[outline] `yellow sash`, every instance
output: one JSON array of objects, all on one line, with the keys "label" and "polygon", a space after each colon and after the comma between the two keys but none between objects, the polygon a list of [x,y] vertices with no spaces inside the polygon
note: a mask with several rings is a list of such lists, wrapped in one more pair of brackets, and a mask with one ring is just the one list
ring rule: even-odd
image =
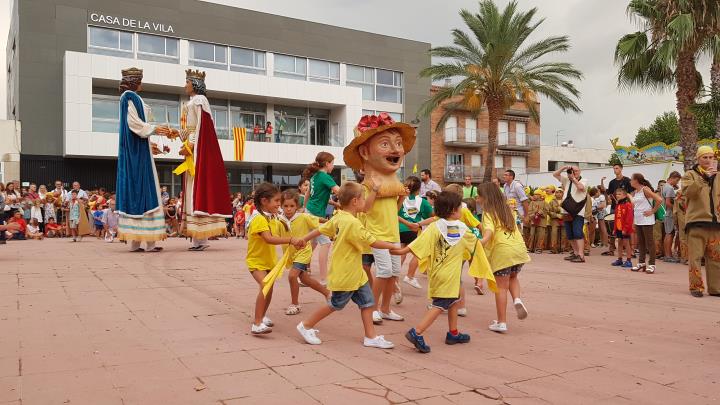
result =
[{"label": "yellow sash", "polygon": [[270,271],[263,280],[263,295],[266,297],[270,290],[273,286],[277,279],[281,278],[285,268],[289,268],[292,264],[298,252],[296,248],[292,246],[288,246],[283,256]]},{"label": "yellow sash", "polygon": [[177,167],[173,172],[175,175],[179,175],[187,171],[188,171],[190,175],[195,176],[195,168],[193,155],[193,151],[189,145],[189,141],[185,140],[183,143],[182,148],[188,153],[185,157],[184,162]]}]

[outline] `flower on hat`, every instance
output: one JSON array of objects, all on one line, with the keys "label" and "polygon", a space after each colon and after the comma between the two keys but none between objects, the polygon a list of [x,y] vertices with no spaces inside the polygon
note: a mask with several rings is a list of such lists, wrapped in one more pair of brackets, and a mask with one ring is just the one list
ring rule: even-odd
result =
[{"label": "flower on hat", "polygon": [[361,118],[356,127],[358,131],[362,132],[382,126],[392,125],[396,122],[386,113],[382,113],[378,115],[366,115]]}]

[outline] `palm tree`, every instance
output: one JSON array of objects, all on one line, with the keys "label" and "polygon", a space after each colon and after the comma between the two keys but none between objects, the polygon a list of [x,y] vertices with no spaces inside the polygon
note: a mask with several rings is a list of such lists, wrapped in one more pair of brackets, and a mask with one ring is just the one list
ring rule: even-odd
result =
[{"label": "palm tree", "polygon": [[453,46],[436,47],[430,50],[430,55],[444,60],[420,71],[421,76],[430,78],[434,81],[457,78],[459,82],[441,89],[420,106],[419,114],[427,116],[438,107],[442,107],[444,111],[434,130],[441,128],[450,117],[459,110],[468,111],[477,116],[485,105],[488,109],[489,121],[488,147],[483,181],[490,181],[494,170],[494,158],[497,146],[498,123],[505,110],[517,102],[525,103],[534,121],[539,122],[539,113],[536,102],[538,94],[546,97],[564,111],[580,112],[575,100],[580,95],[572,81],[581,79],[582,74],[569,63],[548,61],[548,55],[569,50],[569,39],[565,36],[556,36],[529,43],[528,38],[544,20],[534,20],[538,10],[534,8],[527,11],[518,11],[516,0],[511,1],[502,11],[490,0],[482,0],[479,4],[479,12],[475,14],[463,9],[460,14],[469,32],[459,29],[452,30]]},{"label": "palm tree", "polygon": [[636,87],[654,90],[662,90],[676,86],[676,105],[678,113],[681,136],[680,141],[683,151],[685,168],[689,169],[694,162],[695,152],[697,148],[697,122],[692,110],[697,100],[701,87],[701,77],[696,68],[696,58],[709,39],[718,33],[720,12],[720,6],[717,0],[631,0],[628,6],[628,13],[640,23],[641,31],[625,35],[618,42],[615,52],[615,60],[619,66],[618,83],[621,87],[628,88]]}]

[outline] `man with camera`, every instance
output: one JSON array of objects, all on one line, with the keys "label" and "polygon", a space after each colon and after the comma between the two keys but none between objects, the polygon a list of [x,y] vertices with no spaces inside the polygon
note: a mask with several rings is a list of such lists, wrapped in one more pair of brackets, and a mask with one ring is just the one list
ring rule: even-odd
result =
[{"label": "man with camera", "polygon": [[569,256],[564,259],[574,263],[584,263],[584,235],[583,231],[585,218],[584,213],[587,201],[587,181],[582,179],[580,167],[573,166],[564,166],[553,173],[554,177],[561,182],[564,192],[561,204],[563,214],[566,216],[565,227],[567,237],[574,252]]}]

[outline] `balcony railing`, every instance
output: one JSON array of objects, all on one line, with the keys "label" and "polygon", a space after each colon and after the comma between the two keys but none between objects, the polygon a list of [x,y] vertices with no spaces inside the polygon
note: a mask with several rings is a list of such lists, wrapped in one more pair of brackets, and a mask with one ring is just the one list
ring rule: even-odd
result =
[{"label": "balcony railing", "polygon": [[540,146],[540,140],[538,135],[529,135],[525,133],[505,132],[498,133],[498,148],[527,150]]},{"label": "balcony railing", "polygon": [[477,147],[481,145],[487,144],[487,133],[488,132],[473,128],[458,128],[453,127],[449,128],[445,128],[443,136],[445,145],[452,146]]},{"label": "balcony railing", "polygon": [[481,180],[484,174],[484,166],[454,165],[446,165],[445,172],[445,180],[449,182],[462,182],[467,175],[471,176],[473,182],[477,182]]}]

